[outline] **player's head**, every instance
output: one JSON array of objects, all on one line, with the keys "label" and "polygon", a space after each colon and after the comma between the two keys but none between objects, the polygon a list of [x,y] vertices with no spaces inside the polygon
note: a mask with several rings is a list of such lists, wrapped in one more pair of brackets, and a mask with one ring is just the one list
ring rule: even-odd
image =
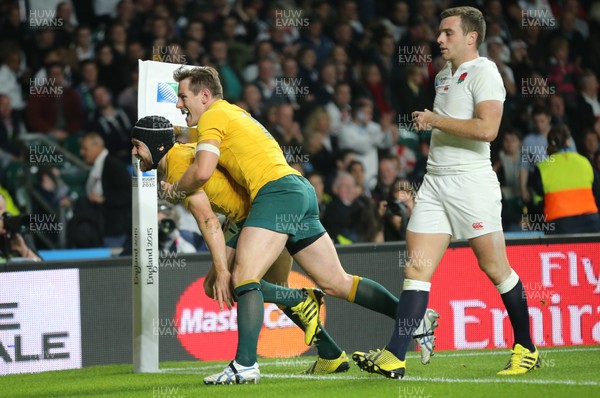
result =
[{"label": "player's head", "polygon": [[486,25],[485,20],[481,12],[475,8],[471,7],[456,7],[447,9],[441,13],[440,32],[437,41],[440,46],[442,56],[445,60],[453,62],[462,60],[467,55],[473,52],[477,52],[485,37]]},{"label": "player's head", "polygon": [[157,168],[160,161],[169,150],[173,147],[175,140],[174,130],[172,125],[169,120],[161,116],[146,116],[137,121],[131,132],[132,144],[133,144],[132,155],[137,157],[140,161],[140,170],[145,171]]},{"label": "player's head", "polygon": [[190,127],[197,125],[200,117],[210,106],[215,101],[223,98],[223,91],[217,70],[211,67],[205,66],[186,69],[182,67],[176,70],[173,75],[174,80],[179,83],[178,94],[178,100],[176,106],[179,109],[186,115],[186,124]]}]

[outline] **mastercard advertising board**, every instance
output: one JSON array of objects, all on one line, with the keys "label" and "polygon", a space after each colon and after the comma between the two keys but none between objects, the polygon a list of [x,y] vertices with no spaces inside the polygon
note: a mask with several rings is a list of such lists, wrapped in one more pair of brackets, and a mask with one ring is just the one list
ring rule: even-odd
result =
[{"label": "mastercard advertising board", "polygon": [[[237,308],[220,310],[218,302],[206,296],[203,286],[204,276],[190,284],[180,297],[175,310],[174,323],[177,328],[177,337],[180,343],[191,356],[203,361],[228,360],[234,358],[237,346]],[[287,358],[301,355],[311,347],[304,344],[304,332],[298,327],[273,303],[265,303],[263,325],[259,338],[257,352],[260,357],[271,358]],[[289,279],[289,285],[294,288],[309,287],[314,287],[314,283],[308,278],[297,272],[291,272]],[[324,304],[321,308],[320,318],[323,325],[325,324],[326,309]]]}]

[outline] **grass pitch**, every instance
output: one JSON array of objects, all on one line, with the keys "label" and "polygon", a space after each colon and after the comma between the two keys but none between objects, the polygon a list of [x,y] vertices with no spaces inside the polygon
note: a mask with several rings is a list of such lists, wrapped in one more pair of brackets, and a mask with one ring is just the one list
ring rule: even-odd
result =
[{"label": "grass pitch", "polygon": [[544,397],[600,397],[600,346],[541,349],[542,368],[521,376],[511,377],[499,377],[495,374],[509,359],[508,351],[454,351],[438,352],[429,365],[422,366],[416,353],[409,354],[406,379],[392,380],[362,372],[353,363],[349,372],[333,375],[304,375],[299,373],[315,359],[310,357],[267,359],[260,360],[262,377],[259,385],[205,386],[201,378],[224,368],[226,362],[173,362],[161,364],[162,374],[133,374],[131,365],[96,366],[75,370],[0,376],[0,397],[130,397],[153,398],[240,397],[325,397],[330,398],[367,397],[420,398],[455,397]]}]

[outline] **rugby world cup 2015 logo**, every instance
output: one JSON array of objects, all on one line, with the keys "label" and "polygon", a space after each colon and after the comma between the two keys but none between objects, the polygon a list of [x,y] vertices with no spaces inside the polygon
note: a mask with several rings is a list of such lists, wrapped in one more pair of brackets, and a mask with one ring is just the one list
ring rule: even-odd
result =
[{"label": "rugby world cup 2015 logo", "polygon": [[173,82],[158,82],[157,87],[157,92],[156,99],[157,103],[170,103],[174,104],[177,103],[178,84]]}]

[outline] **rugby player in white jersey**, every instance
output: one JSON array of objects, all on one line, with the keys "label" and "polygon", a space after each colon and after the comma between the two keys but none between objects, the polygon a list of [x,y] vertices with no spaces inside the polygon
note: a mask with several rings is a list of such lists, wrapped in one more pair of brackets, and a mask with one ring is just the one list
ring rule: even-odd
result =
[{"label": "rugby player in white jersey", "polygon": [[[406,367],[405,355],[414,327],[423,316],[428,302],[431,278],[452,238],[468,240],[480,267],[500,293],[514,331],[514,344],[510,361],[498,374],[513,375],[525,373],[539,366],[539,354],[531,339],[528,309],[524,289],[519,277],[508,263],[501,221],[501,195],[499,183],[490,162],[490,142],[496,138],[501,120],[505,95],[502,79],[494,63],[478,54],[486,30],[484,17],[477,9],[470,7],[449,8],[441,13],[440,32],[437,41],[446,64],[435,78],[436,95],[433,109],[413,113],[413,120],[419,130],[432,130],[431,144],[424,181],[417,194],[415,206],[408,224],[407,239],[408,262],[393,335],[384,350],[354,353],[353,359],[361,369],[390,378],[403,378]],[[457,274],[475,271],[462,268]]]}]

